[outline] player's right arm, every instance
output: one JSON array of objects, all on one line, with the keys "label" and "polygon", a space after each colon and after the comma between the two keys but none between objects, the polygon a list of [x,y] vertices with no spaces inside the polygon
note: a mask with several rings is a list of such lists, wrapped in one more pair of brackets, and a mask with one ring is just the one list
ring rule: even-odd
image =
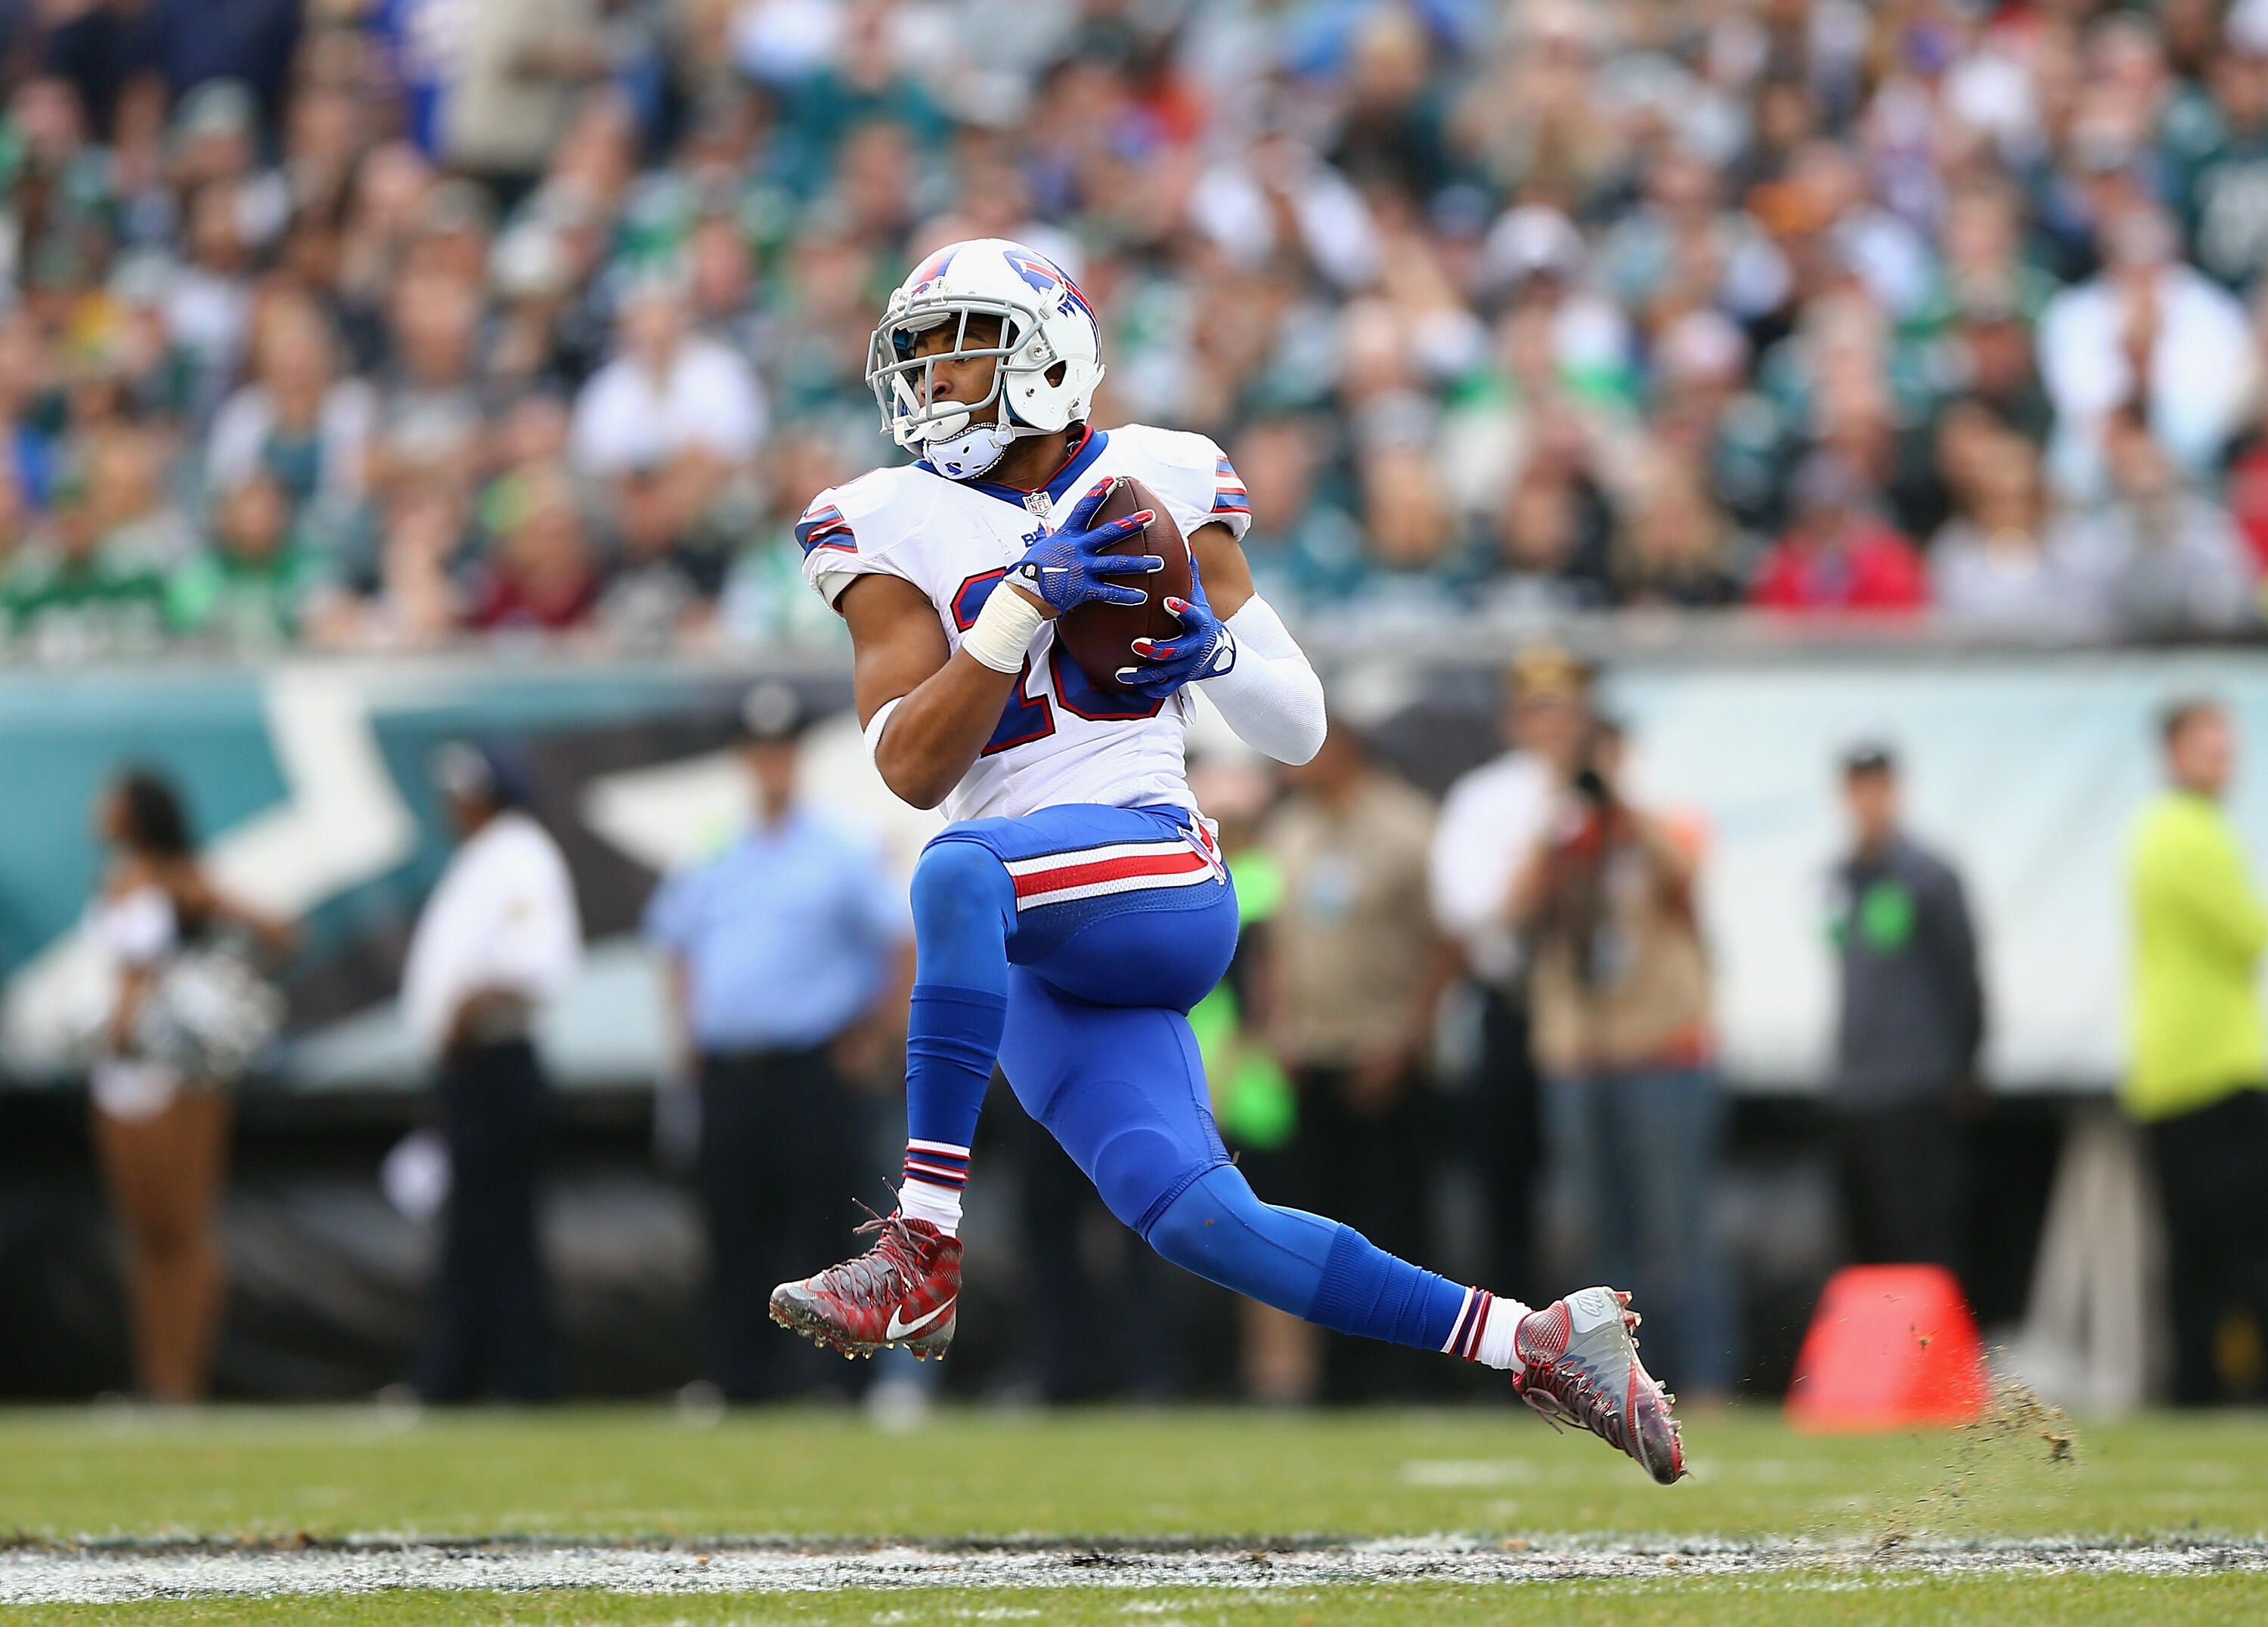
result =
[{"label": "player's right arm", "polygon": [[872,740],[872,758],[886,785],[902,799],[922,809],[937,806],[966,774],[996,726],[1020,675],[987,667],[964,651],[951,653],[935,607],[923,591],[900,577],[874,573],[855,578],[836,601],[851,633],[854,651],[854,696],[862,727],[871,729],[878,714],[890,709],[879,739]]}]

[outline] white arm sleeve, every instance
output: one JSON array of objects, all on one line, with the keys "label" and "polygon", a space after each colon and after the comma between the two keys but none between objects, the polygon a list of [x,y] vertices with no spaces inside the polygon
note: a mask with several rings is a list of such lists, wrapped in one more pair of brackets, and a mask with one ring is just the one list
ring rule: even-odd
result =
[{"label": "white arm sleeve", "polygon": [[1256,594],[1223,623],[1238,643],[1235,664],[1227,674],[1202,681],[1200,686],[1241,740],[1270,757],[1291,765],[1307,762],[1320,750],[1326,731],[1324,695],[1319,677],[1273,608]]}]

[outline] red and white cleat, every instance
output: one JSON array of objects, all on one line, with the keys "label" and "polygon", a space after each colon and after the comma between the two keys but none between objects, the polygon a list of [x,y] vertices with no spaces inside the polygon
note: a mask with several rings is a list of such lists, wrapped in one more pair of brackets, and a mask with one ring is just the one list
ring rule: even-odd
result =
[{"label": "red and white cleat", "polygon": [[1549,1421],[1586,1428],[1637,1461],[1659,1483],[1673,1484],[1686,1473],[1679,1425],[1672,1414],[1673,1399],[1639,1363],[1633,1333],[1640,1318],[1627,1308],[1630,1294],[1594,1285],[1535,1311],[1523,1318],[1514,1334],[1514,1351],[1521,1364],[1512,1371],[1514,1393]]},{"label": "red and white cleat", "polygon": [[892,1215],[859,1226],[856,1234],[880,1233],[869,1252],[810,1277],[777,1285],[769,1299],[773,1321],[847,1357],[870,1356],[878,1349],[904,1346],[924,1359],[942,1356],[955,1333],[962,1251],[961,1240],[940,1233],[930,1222]]}]

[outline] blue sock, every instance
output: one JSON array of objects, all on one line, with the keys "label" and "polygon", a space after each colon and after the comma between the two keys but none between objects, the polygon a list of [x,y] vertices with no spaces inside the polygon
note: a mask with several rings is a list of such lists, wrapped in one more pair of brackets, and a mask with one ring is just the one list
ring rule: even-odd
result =
[{"label": "blue sock", "polygon": [[910,1139],[963,1152],[969,1146],[1001,1042],[1006,1008],[1005,994],[930,983],[917,983],[911,992],[907,1043],[908,1132]]},{"label": "blue sock", "polygon": [[901,1211],[955,1233],[974,1134],[1005,1027],[1008,969],[1005,939],[1016,916],[1013,883],[998,858],[974,843],[950,840],[932,843],[917,866],[911,890],[916,934],[917,980],[911,993],[907,1043],[908,1146],[901,1196]]},{"label": "blue sock", "polygon": [[1436,1351],[1446,1349],[1470,1297],[1466,1289],[1379,1249],[1352,1228],[1303,1211],[1263,1204],[1234,1167],[1222,1164],[1206,1172],[1169,1203],[1149,1228],[1145,1237],[1161,1255],[1206,1279],[1334,1330]]}]

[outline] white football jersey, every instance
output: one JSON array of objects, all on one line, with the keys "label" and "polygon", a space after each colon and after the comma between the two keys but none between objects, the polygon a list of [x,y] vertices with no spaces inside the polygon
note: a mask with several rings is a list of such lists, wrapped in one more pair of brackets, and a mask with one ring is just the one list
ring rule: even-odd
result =
[{"label": "white football jersey", "polygon": [[[1091,434],[1046,488],[1029,493],[987,481],[953,482],[921,464],[878,469],[819,495],[796,526],[807,578],[832,604],[857,575],[883,571],[920,587],[936,608],[949,645],[956,651],[983,602],[1044,527],[1059,526],[1098,479],[1130,474],[1156,492],[1185,537],[1216,521],[1241,539],[1250,520],[1245,489],[1217,445],[1202,435],[1131,424]],[[949,820],[1023,815],[1045,806],[1072,803],[1195,806],[1184,777],[1183,744],[1192,699],[1180,693],[1162,702],[1099,690],[1057,644],[1051,622],[1040,629],[993,736],[943,806]]]}]

